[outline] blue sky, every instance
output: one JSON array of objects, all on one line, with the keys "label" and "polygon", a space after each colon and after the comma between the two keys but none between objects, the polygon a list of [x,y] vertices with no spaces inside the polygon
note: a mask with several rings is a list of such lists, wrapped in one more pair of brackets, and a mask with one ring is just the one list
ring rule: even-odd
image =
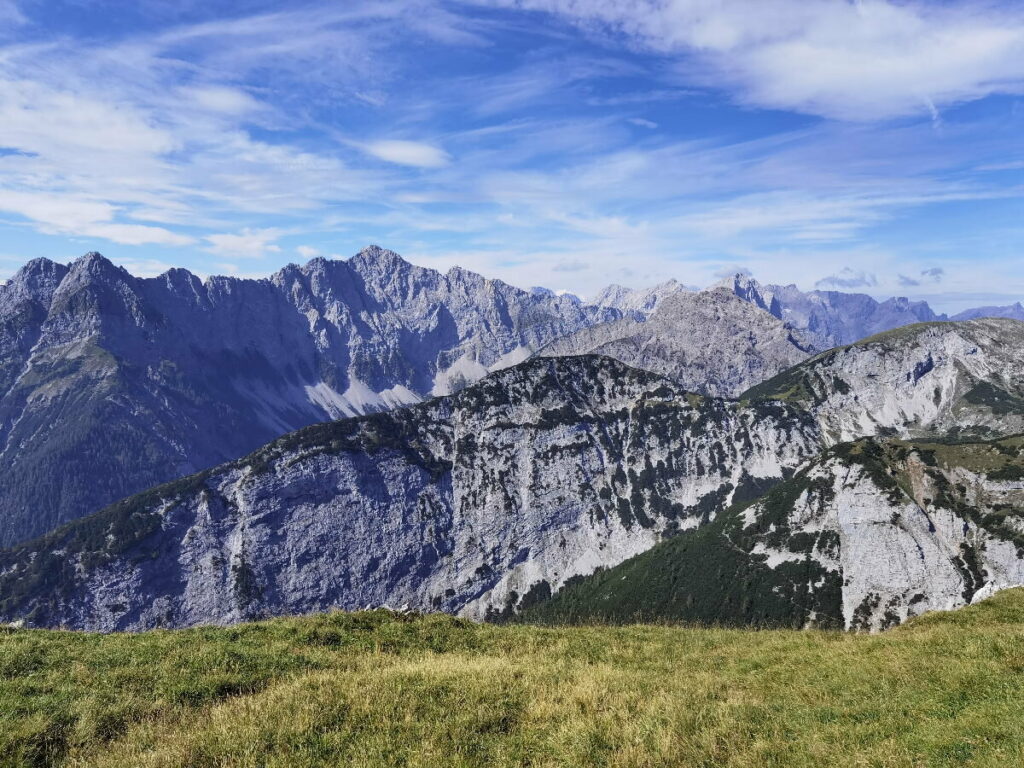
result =
[{"label": "blue sky", "polygon": [[732,270],[746,269],[763,281],[926,298],[941,309],[1024,300],[1024,3],[792,0],[519,0],[290,3],[142,0],[138,3],[34,0],[0,0],[0,279],[35,255],[65,261],[97,249],[141,276],[183,265],[200,274],[262,275],[317,255],[348,257],[369,242],[392,248],[416,263],[446,269],[456,264],[523,286],[542,285],[588,295],[610,282],[639,287],[671,278],[701,286]]}]

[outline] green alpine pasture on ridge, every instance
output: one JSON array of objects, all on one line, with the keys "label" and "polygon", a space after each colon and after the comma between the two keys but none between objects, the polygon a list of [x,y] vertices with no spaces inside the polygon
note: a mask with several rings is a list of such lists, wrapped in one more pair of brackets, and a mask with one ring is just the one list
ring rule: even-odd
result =
[{"label": "green alpine pasture on ridge", "polygon": [[107,635],[19,629],[0,630],[0,765],[7,766],[770,766],[1004,766],[1024,763],[1024,589],[1014,589],[958,612],[930,614],[879,636],[827,631],[719,629],[656,625],[551,627],[476,624],[440,615],[402,616],[381,611],[278,619],[239,626]]}]

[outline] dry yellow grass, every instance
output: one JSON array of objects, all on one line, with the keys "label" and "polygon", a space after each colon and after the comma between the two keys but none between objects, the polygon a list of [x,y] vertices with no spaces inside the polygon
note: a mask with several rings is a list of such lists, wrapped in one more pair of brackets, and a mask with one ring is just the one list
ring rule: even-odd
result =
[{"label": "dry yellow grass", "polygon": [[[823,632],[722,630],[660,626],[547,628],[478,626],[441,617],[403,619],[381,614],[343,614],[272,621],[243,627],[100,637],[67,633],[13,632],[0,636],[0,653],[36,643],[36,671],[46,682],[32,686],[27,672],[0,677],[0,703],[18,711],[14,718],[0,709],[0,741],[10,765],[63,763],[81,766],[679,766],[1005,766],[1024,763],[1024,590],[1013,590],[958,613],[930,615],[880,637]],[[106,679],[122,680],[130,667],[150,676],[123,696]],[[49,696],[56,709],[32,710],[31,696]],[[48,736],[50,751],[32,751],[32,734]],[[49,652],[66,665],[58,673],[45,662]]]}]

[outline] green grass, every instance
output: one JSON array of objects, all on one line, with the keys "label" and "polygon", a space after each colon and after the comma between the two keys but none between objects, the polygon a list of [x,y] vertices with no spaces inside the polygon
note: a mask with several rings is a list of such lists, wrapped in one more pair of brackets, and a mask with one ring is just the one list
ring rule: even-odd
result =
[{"label": "green grass", "polygon": [[924,616],[882,636],[787,630],[762,631],[652,626],[547,628],[519,625],[478,625],[441,616],[399,617],[380,612],[281,619],[236,627],[105,635],[37,630],[0,632],[0,764],[98,766],[908,766],[1006,766],[1024,762],[1024,590],[1012,590],[956,613]]}]

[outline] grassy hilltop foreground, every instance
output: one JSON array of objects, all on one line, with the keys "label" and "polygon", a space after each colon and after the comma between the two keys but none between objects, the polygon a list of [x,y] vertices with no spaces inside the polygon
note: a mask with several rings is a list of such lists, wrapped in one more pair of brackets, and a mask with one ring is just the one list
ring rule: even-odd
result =
[{"label": "grassy hilltop foreground", "polygon": [[1004,766],[1024,763],[1024,590],[1010,590],[960,612],[927,615],[880,636],[817,631],[712,629],[650,626],[556,628],[478,625],[443,616],[407,617],[378,612],[281,619],[233,627],[106,635],[36,630],[0,630],[0,765],[7,766],[865,766]]}]

